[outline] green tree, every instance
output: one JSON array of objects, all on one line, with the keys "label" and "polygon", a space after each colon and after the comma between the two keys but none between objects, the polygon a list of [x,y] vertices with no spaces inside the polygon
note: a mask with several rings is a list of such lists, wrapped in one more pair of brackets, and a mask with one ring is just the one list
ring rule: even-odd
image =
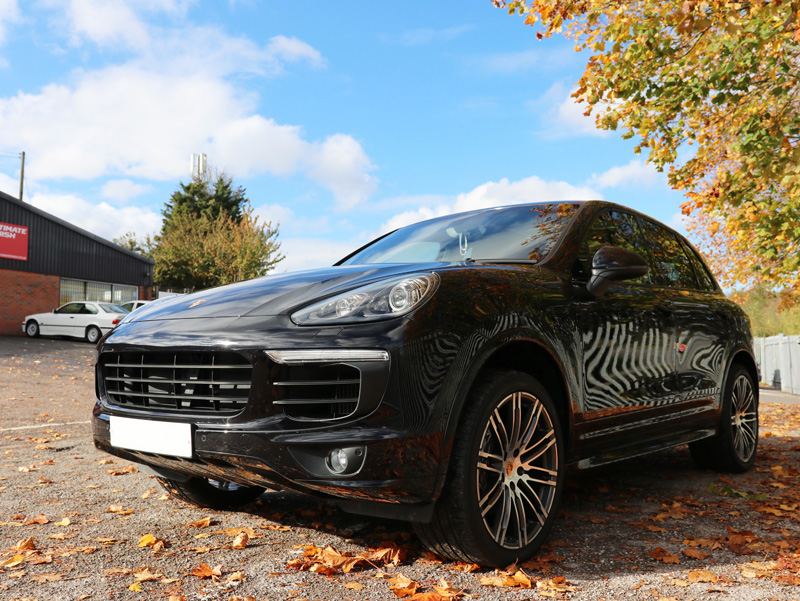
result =
[{"label": "green tree", "polygon": [[208,288],[264,275],[285,257],[279,252],[278,229],[269,222],[261,224],[247,201],[241,206],[238,219],[220,210],[215,217],[202,213],[199,217],[188,211],[174,211],[168,227],[163,228],[153,250],[153,257],[155,261],[154,280],[157,285],[168,288],[194,290]]},{"label": "green tree", "polygon": [[154,242],[149,235],[142,238],[138,238],[135,232],[127,232],[119,237],[111,240],[116,244],[126,249],[137,253],[147,257],[152,257],[152,250]]},{"label": "green tree", "polygon": [[162,211],[164,218],[161,232],[162,236],[171,226],[173,221],[177,215],[186,214],[199,218],[205,216],[214,221],[220,214],[224,214],[239,222],[242,218],[242,208],[247,201],[245,190],[241,187],[233,187],[232,179],[223,173],[218,175],[214,178],[209,177],[201,178],[195,177],[188,183],[181,182],[178,190],[174,192]]},{"label": "green tree", "polygon": [[622,131],[623,138],[639,137],[635,152],[646,152],[648,160],[661,170],[668,168],[670,184],[687,195],[684,213],[703,215],[716,245],[738,261],[732,275],[784,287],[785,293],[800,290],[800,68],[800,0],[632,0],[624,2],[613,0],[492,0],[538,28],[537,38],[560,34],[576,41],[576,49],[591,54],[573,96],[594,117],[599,128]]}]

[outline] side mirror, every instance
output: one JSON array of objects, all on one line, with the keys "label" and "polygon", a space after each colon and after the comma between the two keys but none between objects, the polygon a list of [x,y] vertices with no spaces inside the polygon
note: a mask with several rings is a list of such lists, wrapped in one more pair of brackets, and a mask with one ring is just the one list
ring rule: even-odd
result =
[{"label": "side mirror", "polygon": [[604,246],[597,251],[592,260],[592,275],[587,285],[588,292],[596,297],[603,295],[613,282],[644,276],[648,271],[647,261],[638,254],[632,251],[616,247]]}]

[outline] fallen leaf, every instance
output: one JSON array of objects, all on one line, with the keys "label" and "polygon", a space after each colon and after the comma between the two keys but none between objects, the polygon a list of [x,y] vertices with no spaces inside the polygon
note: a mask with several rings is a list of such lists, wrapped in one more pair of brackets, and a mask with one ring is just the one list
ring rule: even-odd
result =
[{"label": "fallen leaf", "polygon": [[682,554],[690,558],[694,559],[703,560],[711,556],[711,554],[701,550],[692,548],[682,550]]},{"label": "fallen leaf", "polygon": [[249,538],[248,534],[245,531],[237,535],[231,545],[232,549],[242,549],[246,548]]},{"label": "fallen leaf", "polygon": [[216,581],[222,575],[221,568],[221,564],[213,568],[206,564],[201,562],[198,567],[191,570],[190,574],[201,579],[210,578]]},{"label": "fallen leaf", "polygon": [[55,573],[45,573],[43,574],[37,574],[30,577],[31,580],[38,583],[48,582],[61,581],[63,575]]},{"label": "fallen leaf", "polygon": [[674,555],[660,547],[658,547],[649,554],[651,558],[661,561],[667,564],[679,564],[680,560],[678,556]]},{"label": "fallen leaf", "polygon": [[198,528],[200,529],[209,527],[212,523],[211,517],[205,517],[205,518],[195,521],[188,523],[187,526],[192,527]]},{"label": "fallen leaf", "polygon": [[63,519],[55,523],[56,526],[61,526],[65,527],[70,525],[71,521],[66,517],[63,518]]}]

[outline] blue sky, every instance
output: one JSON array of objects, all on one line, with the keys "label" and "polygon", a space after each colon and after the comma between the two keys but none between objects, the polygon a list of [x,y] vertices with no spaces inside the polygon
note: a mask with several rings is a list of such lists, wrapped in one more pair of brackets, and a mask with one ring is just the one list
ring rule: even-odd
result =
[{"label": "blue sky", "polygon": [[485,0],[393,3],[148,0],[0,0],[0,191],[18,195],[20,151],[26,151],[24,200],[109,240],[131,230],[140,236],[160,229],[160,209],[181,181],[190,180],[190,154],[206,153],[210,166],[235,178],[262,219],[279,222],[284,260],[278,272],[325,266],[388,229],[444,213],[487,206],[556,199],[605,198],[637,209],[681,229],[679,206],[684,198],[632,151],[635,141],[597,130],[568,96],[587,59],[563,39],[535,40],[535,30]]}]

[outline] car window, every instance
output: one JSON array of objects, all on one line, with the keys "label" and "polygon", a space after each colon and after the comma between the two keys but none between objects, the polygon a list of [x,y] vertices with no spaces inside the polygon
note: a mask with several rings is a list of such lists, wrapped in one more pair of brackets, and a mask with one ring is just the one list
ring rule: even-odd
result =
[{"label": "car window", "polygon": [[76,314],[80,313],[84,303],[69,303],[59,308],[55,312],[59,314]]},{"label": "car window", "polygon": [[[588,280],[591,274],[591,263],[595,253],[603,246],[609,246],[621,248],[635,252],[642,256],[645,260],[649,259],[646,247],[642,241],[637,220],[630,214],[616,210],[604,212],[597,216],[579,250],[578,258],[575,269],[575,277],[581,279]],[[625,283],[644,284],[651,282],[649,273],[644,276],[635,279],[625,280]]]},{"label": "car window", "polygon": [[129,311],[120,306],[115,304],[106,303],[99,305],[102,310],[107,313],[120,313],[124,314],[129,313]]},{"label": "car window", "polygon": [[84,305],[83,305],[80,312],[83,314],[97,314],[98,312],[97,308],[94,305],[86,304]]},{"label": "car window", "polygon": [[682,240],[690,261],[694,268],[695,274],[701,290],[712,291],[717,289],[716,282],[695,248],[685,240]]},{"label": "car window", "polygon": [[658,284],[682,288],[698,288],[697,280],[692,266],[683,246],[677,236],[663,227],[647,219],[642,219],[642,225],[644,236],[647,241],[653,260],[653,280]]}]

